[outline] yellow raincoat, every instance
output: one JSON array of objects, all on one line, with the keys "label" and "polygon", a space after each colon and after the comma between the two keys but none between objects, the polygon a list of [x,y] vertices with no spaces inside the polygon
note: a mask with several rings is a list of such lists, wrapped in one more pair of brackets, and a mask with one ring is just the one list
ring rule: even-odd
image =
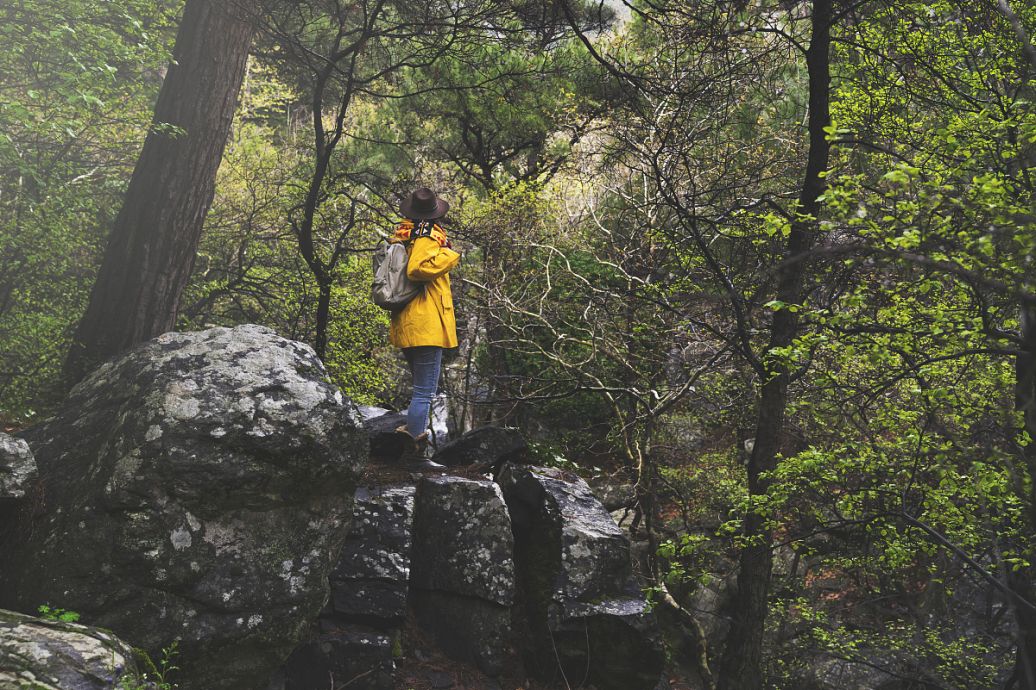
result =
[{"label": "yellow raincoat", "polygon": [[[460,261],[460,254],[449,248],[445,233],[440,226],[435,225],[431,236],[417,238],[409,249],[407,275],[410,280],[425,283],[425,290],[408,303],[402,310],[391,316],[390,343],[399,348],[422,346],[457,347],[458,343],[450,282],[448,272]],[[404,242],[409,239],[412,223],[403,221],[389,242]]]}]

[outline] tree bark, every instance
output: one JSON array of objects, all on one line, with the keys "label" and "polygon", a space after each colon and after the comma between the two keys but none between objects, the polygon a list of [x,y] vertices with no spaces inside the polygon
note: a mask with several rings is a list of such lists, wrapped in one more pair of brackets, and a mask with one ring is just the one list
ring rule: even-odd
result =
[{"label": "tree bark", "polygon": [[76,330],[66,364],[66,380],[74,384],[94,365],[136,344],[173,328],[180,297],[192,271],[205,216],[213,199],[216,175],[232,122],[254,27],[238,4],[213,0],[187,0],[176,40],[174,59],[160,90],[153,121],[131,179],[122,207],[116,219],[86,311]]},{"label": "tree bark", "polygon": [[330,318],[330,310],[332,283],[330,276],[321,275],[318,287],[318,302],[316,316],[314,349],[321,361],[326,361],[328,338],[328,329]]},{"label": "tree bark", "polygon": [[[760,690],[763,686],[762,662],[763,639],[772,571],[772,537],[765,515],[750,511],[745,518],[743,529],[745,544],[739,558],[739,570],[731,624],[722,659],[719,690]],[[791,259],[807,253],[813,244],[816,232],[816,220],[820,207],[818,199],[824,189],[823,174],[828,165],[830,148],[825,129],[829,126],[830,74],[829,58],[832,0],[813,0],[811,20],[811,40],[806,56],[809,79],[808,159],[795,220],[791,225],[785,257]],[[754,446],[748,462],[748,485],[750,496],[765,495],[769,484],[764,475],[777,466],[788,400],[789,372],[784,364],[770,364],[761,387]],[[780,270],[778,276],[777,299],[787,305],[800,304],[804,296],[804,271],[797,261]],[[798,313],[785,308],[775,311],[770,335],[769,350],[790,346],[799,331]]]}]

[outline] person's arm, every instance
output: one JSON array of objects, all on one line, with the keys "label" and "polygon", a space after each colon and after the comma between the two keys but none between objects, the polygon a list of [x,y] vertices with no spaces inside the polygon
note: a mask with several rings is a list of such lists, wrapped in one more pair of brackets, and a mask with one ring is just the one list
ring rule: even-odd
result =
[{"label": "person's arm", "polygon": [[440,247],[437,241],[429,237],[420,237],[415,240],[407,265],[407,277],[413,281],[431,281],[448,272],[460,261],[460,254],[446,247]]}]

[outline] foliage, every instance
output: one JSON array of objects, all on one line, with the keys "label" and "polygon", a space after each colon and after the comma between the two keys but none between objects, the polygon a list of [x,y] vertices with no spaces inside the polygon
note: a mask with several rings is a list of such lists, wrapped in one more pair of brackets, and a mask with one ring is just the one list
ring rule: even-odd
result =
[{"label": "foliage", "polygon": [[107,227],[113,218],[134,157],[150,120],[151,104],[169,54],[174,5],[163,1],[137,0],[122,3],[34,0],[6,7],[0,31],[0,139],[0,310],[0,419],[15,421],[28,419],[54,399],[59,371],[72,326],[83,309]]},{"label": "foliage", "polygon": [[133,649],[138,662],[143,668],[143,672],[132,674],[124,674],[120,679],[116,690],[175,690],[179,686],[170,679],[180,669],[174,664],[174,660],[178,653],[178,643],[176,641],[162,649],[162,655],[157,664],[144,650]]},{"label": "foliage", "polygon": [[70,623],[74,623],[78,621],[80,617],[79,613],[61,608],[53,608],[46,604],[41,604],[37,610],[41,619],[45,620],[65,622]]}]

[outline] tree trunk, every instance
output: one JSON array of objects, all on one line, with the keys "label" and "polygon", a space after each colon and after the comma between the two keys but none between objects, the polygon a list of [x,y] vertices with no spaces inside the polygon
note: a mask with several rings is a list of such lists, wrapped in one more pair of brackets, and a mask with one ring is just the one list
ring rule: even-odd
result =
[{"label": "tree trunk", "polygon": [[169,330],[174,326],[180,295],[190,276],[203,223],[213,197],[216,176],[234,114],[254,27],[237,4],[210,0],[187,0],[176,40],[174,60],[163,83],[156,104],[152,129],[148,134],[115,223],[86,311],[78,326],[66,364],[67,382],[75,383],[94,365],[140,342]]},{"label": "tree trunk", "polygon": [[322,274],[318,278],[319,295],[316,316],[314,349],[321,361],[326,361],[326,354],[328,342],[328,328],[330,316],[330,309],[332,282],[332,277]]},{"label": "tree trunk", "polygon": [[[738,588],[733,607],[732,622],[722,659],[719,690],[759,690],[763,687],[762,666],[762,646],[772,570],[772,536],[767,526],[767,517],[751,511],[745,518],[743,532],[745,543],[739,558]],[[790,259],[809,251],[815,238],[817,217],[820,206],[818,199],[824,188],[823,173],[828,165],[830,145],[825,128],[830,125],[829,104],[830,79],[829,58],[832,0],[813,0],[811,42],[806,55],[809,78],[809,154],[795,221],[791,225],[785,259]],[[761,386],[755,441],[747,468],[749,493],[754,496],[765,494],[769,485],[763,475],[775,468],[780,447],[788,399],[789,373],[785,365],[767,365],[767,375]],[[777,299],[788,305],[800,304],[803,299],[804,272],[800,263],[779,270]],[[774,313],[768,349],[788,347],[800,330],[797,312],[780,309]]]}]

